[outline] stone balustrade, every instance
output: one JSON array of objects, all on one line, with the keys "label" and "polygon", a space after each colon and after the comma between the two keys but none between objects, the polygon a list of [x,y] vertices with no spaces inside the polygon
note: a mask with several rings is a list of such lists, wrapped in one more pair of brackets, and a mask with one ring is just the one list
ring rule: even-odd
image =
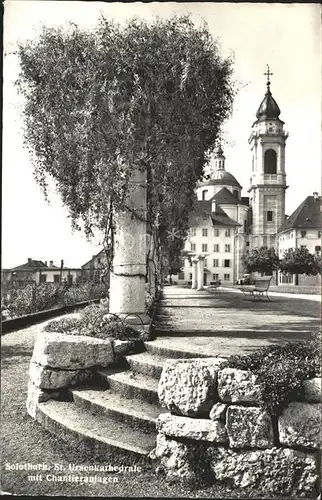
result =
[{"label": "stone balustrade", "polygon": [[163,369],[158,390],[160,402],[168,412],[161,414],[157,421],[158,436],[156,448],[151,454],[151,458],[158,459],[160,463],[159,467],[168,475],[186,478],[195,481],[204,474],[208,478],[225,483],[237,488],[251,487],[253,491],[298,497],[315,497],[318,486],[318,482],[321,418],[321,378],[306,380],[303,384],[303,400],[289,403],[279,417],[272,417],[268,411],[263,408],[261,387],[256,376],[252,372],[222,367],[225,360],[218,358],[201,359],[168,360]]}]

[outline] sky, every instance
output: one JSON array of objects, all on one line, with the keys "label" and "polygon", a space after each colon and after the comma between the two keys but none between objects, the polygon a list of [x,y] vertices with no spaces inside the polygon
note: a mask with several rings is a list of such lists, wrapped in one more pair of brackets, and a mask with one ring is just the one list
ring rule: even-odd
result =
[{"label": "sky", "polygon": [[38,260],[53,260],[57,265],[62,258],[66,266],[77,267],[83,264],[100,250],[98,239],[88,243],[81,232],[72,233],[70,221],[58,195],[53,191],[50,195],[50,204],[46,203],[39,187],[34,180],[32,163],[22,142],[21,125],[21,100],[12,84],[20,72],[17,57],[12,54],[17,42],[37,37],[42,23],[47,26],[64,25],[71,21],[87,29],[95,25],[101,13],[120,22],[125,22],[135,16],[151,21],[155,15],[166,18],[175,14],[190,14],[197,26],[205,19],[213,36],[219,38],[224,56],[234,55],[234,79],[239,82],[240,90],[235,100],[233,116],[223,125],[227,142],[225,147],[226,169],[234,175],[243,187],[243,196],[247,196],[251,169],[251,158],[248,140],[257,110],[266,92],[266,78],[264,74],[268,63],[273,74],[271,78],[271,91],[281,110],[280,118],[285,122],[284,128],[289,132],[286,148],[286,168],[288,188],[286,192],[286,212],[289,216],[304,199],[315,191],[321,192],[321,40],[320,5],[314,4],[189,3],[125,3],[30,0],[7,0],[5,4],[4,27],[3,141],[2,176],[2,268],[10,268],[26,262],[28,257]]}]

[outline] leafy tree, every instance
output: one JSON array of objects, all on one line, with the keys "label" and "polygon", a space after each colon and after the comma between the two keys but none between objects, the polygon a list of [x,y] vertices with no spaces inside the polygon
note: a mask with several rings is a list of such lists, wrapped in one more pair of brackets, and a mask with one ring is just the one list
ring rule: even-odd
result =
[{"label": "leafy tree", "polygon": [[277,270],[279,262],[279,260],[273,247],[269,248],[264,246],[258,249],[254,249],[251,253],[247,251],[242,258],[243,263],[248,272],[259,272],[263,274],[272,274],[274,270]]},{"label": "leafy tree", "polygon": [[69,211],[73,226],[79,230],[83,222],[86,234],[90,237],[95,229],[102,230],[109,264],[112,258],[115,223],[114,212],[131,208],[125,206],[132,172],[136,168],[147,172],[148,200],[148,223],[154,225],[157,217],[159,222],[159,242],[165,250],[169,245],[168,231],[172,229],[184,231],[188,223],[188,214],[192,207],[196,182],[202,178],[207,153],[214,145],[223,122],[230,114],[235,91],[232,82],[232,61],[222,57],[218,45],[209,33],[207,26],[195,27],[189,17],[174,17],[167,20],[158,19],[150,23],[135,18],[123,27],[102,17],[93,32],[85,31],[73,24],[68,27],[44,28],[37,39],[18,44],[18,53],[21,71],[17,82],[18,88],[24,97],[25,143],[32,153],[35,177],[46,195],[48,176],[52,177],[64,203]]},{"label": "leafy tree", "polygon": [[314,275],[321,274],[321,257],[316,254],[310,254],[307,248],[297,248],[295,249],[290,249],[285,252],[283,258],[280,263],[280,270],[285,273],[295,274],[295,278],[296,280],[295,284],[298,285],[298,274]]}]

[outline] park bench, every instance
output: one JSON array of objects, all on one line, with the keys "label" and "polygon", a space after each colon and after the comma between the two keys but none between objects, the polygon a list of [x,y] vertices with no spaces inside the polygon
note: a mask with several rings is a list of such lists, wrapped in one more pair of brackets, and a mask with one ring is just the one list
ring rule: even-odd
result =
[{"label": "park bench", "polygon": [[219,280],[215,281],[211,281],[207,288],[211,293],[211,291],[215,292],[219,290],[218,289],[221,285],[221,281]]},{"label": "park bench", "polygon": [[270,302],[270,299],[268,295],[268,292],[272,278],[272,276],[266,276],[259,278],[255,279],[254,285],[250,286],[244,286],[240,287],[240,289],[245,296],[252,296],[254,301],[257,299],[260,300],[260,298],[264,296],[264,293],[266,293],[266,297]]}]

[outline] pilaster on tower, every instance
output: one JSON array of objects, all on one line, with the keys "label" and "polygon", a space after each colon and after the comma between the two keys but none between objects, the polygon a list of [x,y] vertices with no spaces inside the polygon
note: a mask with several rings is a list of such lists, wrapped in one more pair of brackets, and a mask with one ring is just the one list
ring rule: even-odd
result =
[{"label": "pilaster on tower", "polygon": [[269,78],[272,74],[268,66],[265,74],[267,78],[267,90],[256,114],[256,120],[253,124],[249,142],[252,153],[252,170],[249,189],[252,212],[252,236],[257,238],[258,244],[253,246],[276,246],[276,234],[279,227],[283,224],[285,217],[285,192],[287,188],[285,166],[285,147],[288,134],[284,129],[284,123],[279,117],[280,109],[272,95],[270,88],[271,83]]}]

